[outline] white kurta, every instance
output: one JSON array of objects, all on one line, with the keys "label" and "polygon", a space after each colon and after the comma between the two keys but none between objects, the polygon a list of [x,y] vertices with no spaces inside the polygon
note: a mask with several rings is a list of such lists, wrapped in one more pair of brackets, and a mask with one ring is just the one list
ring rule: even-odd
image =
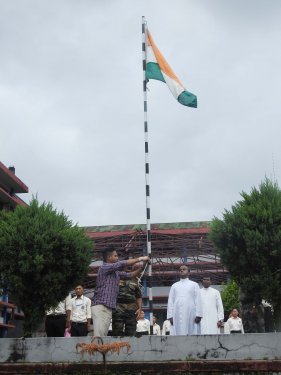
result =
[{"label": "white kurta", "polygon": [[186,278],[187,279],[181,279],[180,281],[173,284],[170,290],[168,301],[167,318],[173,318],[173,325],[171,325],[170,335],[185,335],[200,334],[200,324],[196,324],[194,321],[196,316],[202,317],[201,299],[200,290],[198,284]]},{"label": "white kurta", "polygon": [[209,288],[204,288],[200,289],[202,303],[202,307],[203,317],[201,321],[201,334],[219,334],[221,329],[217,327],[217,322],[224,319],[224,315],[223,306],[220,293],[219,291],[211,287],[207,287]]}]

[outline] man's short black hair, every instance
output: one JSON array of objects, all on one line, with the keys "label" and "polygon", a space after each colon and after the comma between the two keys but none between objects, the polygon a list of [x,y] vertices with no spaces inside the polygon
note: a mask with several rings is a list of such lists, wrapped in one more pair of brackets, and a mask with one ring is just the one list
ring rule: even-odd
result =
[{"label": "man's short black hair", "polygon": [[103,256],[103,260],[105,263],[108,257],[109,256],[115,251],[115,247],[112,245],[107,246],[105,249],[104,249],[102,254]]},{"label": "man's short black hair", "polygon": [[202,281],[206,279],[209,279],[211,282],[211,277],[209,276],[203,276],[202,279]]}]

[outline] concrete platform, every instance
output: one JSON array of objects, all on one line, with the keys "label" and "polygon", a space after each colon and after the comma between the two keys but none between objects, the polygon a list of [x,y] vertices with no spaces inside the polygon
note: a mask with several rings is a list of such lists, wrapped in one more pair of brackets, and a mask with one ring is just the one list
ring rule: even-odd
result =
[{"label": "concrete platform", "polygon": [[[120,348],[120,352],[108,352],[104,355],[98,352],[92,353],[87,352],[81,353],[81,343],[88,345],[92,342],[90,337],[72,338],[41,338],[19,339],[0,339],[0,374],[30,373],[47,373],[53,371],[60,373],[81,371],[98,373],[103,371],[106,366],[110,371],[161,372],[166,373],[175,371],[180,372],[211,372],[264,371],[281,372],[281,333],[266,333],[262,334],[251,334],[191,336],[144,336],[140,338],[134,338],[107,337],[103,338],[104,344],[120,343],[129,344],[130,348],[127,353],[127,347]],[[98,344],[97,338],[93,343]]]}]

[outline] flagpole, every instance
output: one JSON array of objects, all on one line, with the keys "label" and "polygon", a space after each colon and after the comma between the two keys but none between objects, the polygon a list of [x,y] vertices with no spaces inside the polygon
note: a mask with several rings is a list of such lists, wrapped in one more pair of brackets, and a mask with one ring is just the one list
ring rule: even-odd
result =
[{"label": "flagpole", "polygon": [[147,254],[151,260],[148,266],[148,290],[149,302],[150,324],[150,334],[153,335],[153,305],[152,282],[152,263],[151,240],[151,235],[150,212],[150,196],[149,173],[149,160],[148,137],[148,132],[147,109],[147,91],[146,68],[147,47],[146,42],[146,23],[144,15],[142,18],[142,46],[143,68],[143,90],[144,112],[144,125],[145,147],[145,180],[146,186],[145,190],[146,194],[146,220],[147,242]]}]

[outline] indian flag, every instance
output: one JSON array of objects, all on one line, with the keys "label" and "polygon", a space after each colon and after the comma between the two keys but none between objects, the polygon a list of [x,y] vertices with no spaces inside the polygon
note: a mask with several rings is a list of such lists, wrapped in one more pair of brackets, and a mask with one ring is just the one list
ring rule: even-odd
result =
[{"label": "indian flag", "polygon": [[193,94],[187,91],[182,84],[169,65],[155,44],[149,31],[147,30],[146,38],[147,50],[146,73],[146,80],[153,79],[162,81],[167,84],[174,97],[182,104],[186,106],[197,108],[197,97]]}]

